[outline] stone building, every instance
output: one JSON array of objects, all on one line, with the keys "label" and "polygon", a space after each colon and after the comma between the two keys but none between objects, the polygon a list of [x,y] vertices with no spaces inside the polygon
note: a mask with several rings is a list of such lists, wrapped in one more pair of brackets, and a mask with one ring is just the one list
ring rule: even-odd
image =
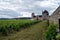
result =
[{"label": "stone building", "polygon": [[49,22],[54,22],[52,23],[57,24],[58,28],[58,30],[56,31],[60,32],[60,6],[51,14],[53,15],[49,16],[49,12],[46,10],[42,12],[42,15],[34,15],[36,14],[32,13],[32,18],[36,20],[49,20]]},{"label": "stone building", "polygon": [[60,22],[60,5],[52,14],[49,19],[49,20],[55,24],[59,24]]},{"label": "stone building", "polygon": [[49,21],[52,22],[58,26],[57,29],[58,27],[57,32],[60,32],[60,6],[53,12],[54,13],[50,16]]},{"label": "stone building", "polygon": [[32,13],[32,19],[37,20],[44,20],[49,19],[49,21],[55,23],[53,24],[58,24],[59,26],[60,22],[60,6],[51,14],[53,15],[49,16],[49,12],[46,10],[42,11],[42,15],[34,15],[36,14]]},{"label": "stone building", "polygon": [[42,13],[42,15],[34,15],[36,14],[32,13],[32,19],[37,20],[44,20],[49,19],[49,21],[55,23],[53,24],[58,24],[59,26],[60,22],[60,6],[51,14],[53,15],[49,16],[49,12],[46,10],[45,9]]},{"label": "stone building", "polygon": [[36,14],[32,13],[32,19],[37,20],[47,20],[49,16],[49,12],[46,10],[45,9],[42,13],[42,15],[34,15]]}]

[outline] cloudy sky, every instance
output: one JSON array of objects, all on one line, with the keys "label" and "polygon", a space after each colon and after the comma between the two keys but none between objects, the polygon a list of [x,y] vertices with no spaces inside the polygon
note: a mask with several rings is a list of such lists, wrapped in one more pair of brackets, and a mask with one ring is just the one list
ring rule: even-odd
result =
[{"label": "cloudy sky", "polygon": [[59,5],[60,4],[60,0],[0,0],[0,18],[8,18],[21,17],[31,17],[31,13],[33,12],[37,15],[41,15],[43,10],[48,10],[50,15],[53,13],[51,12],[54,12]]}]

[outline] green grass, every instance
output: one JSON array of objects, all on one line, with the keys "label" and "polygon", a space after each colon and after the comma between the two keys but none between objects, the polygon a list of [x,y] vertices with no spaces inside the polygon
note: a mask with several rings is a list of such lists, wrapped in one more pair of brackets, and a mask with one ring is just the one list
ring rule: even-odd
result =
[{"label": "green grass", "polygon": [[32,26],[28,28],[22,29],[18,32],[12,34],[8,36],[0,36],[0,40],[44,40],[44,36],[43,33],[45,32],[46,28],[46,22],[40,22],[40,23],[33,25]]}]

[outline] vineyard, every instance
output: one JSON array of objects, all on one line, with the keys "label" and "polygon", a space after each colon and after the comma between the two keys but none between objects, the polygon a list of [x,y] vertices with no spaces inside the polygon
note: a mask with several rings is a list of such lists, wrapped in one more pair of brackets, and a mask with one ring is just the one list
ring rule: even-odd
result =
[{"label": "vineyard", "polygon": [[0,33],[4,35],[8,35],[8,34],[13,32],[14,31],[18,31],[22,28],[30,27],[30,26],[39,22],[41,21],[31,20],[0,20]]}]

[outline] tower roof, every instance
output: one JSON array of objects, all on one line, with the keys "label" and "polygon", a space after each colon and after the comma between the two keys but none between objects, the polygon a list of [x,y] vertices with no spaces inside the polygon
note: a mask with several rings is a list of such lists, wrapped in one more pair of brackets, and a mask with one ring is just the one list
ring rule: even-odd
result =
[{"label": "tower roof", "polygon": [[44,10],[43,13],[48,13],[48,11],[46,10]]}]

